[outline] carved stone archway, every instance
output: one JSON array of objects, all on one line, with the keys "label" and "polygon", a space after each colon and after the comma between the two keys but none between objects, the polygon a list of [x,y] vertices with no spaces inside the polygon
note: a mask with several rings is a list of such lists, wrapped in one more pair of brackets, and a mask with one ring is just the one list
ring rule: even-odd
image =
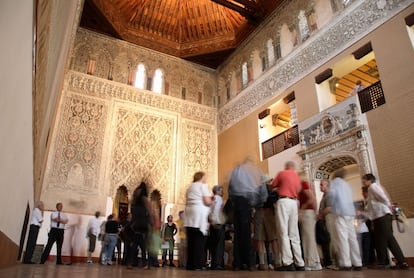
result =
[{"label": "carved stone archway", "polygon": [[357,160],[353,157],[349,155],[344,155],[332,157],[327,157],[330,159],[315,167],[313,172],[312,175],[313,178],[318,180],[323,179],[329,179],[332,173],[333,173],[339,169],[343,168],[343,167],[355,164],[358,164]]},{"label": "carved stone archway", "polygon": [[338,135],[312,147],[301,150],[298,154],[302,157],[303,163],[303,169],[310,181],[313,180],[327,179],[331,173],[338,169],[351,164],[357,164],[361,175],[372,172],[372,168],[369,157],[366,137],[363,125],[360,125],[340,135]]},{"label": "carved stone archway", "polygon": [[300,134],[300,138],[302,150],[297,153],[302,157],[303,163],[303,170],[306,174],[309,180],[318,180],[328,178],[330,173],[346,165],[357,164],[361,175],[372,172],[373,168],[371,160],[368,146],[369,138],[366,123],[366,117],[361,112],[358,99],[354,96],[346,99],[342,102],[326,110],[322,113],[318,114],[299,124]]}]

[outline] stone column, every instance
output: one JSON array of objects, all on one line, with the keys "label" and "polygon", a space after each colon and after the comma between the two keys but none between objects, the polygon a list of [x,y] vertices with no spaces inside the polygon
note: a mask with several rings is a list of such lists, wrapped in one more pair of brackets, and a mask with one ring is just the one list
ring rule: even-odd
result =
[{"label": "stone column", "polygon": [[357,152],[359,160],[359,167],[361,175],[362,175],[373,172],[372,171],[372,169],[369,156],[369,152],[367,147],[367,143],[365,139],[366,138],[362,138],[358,140],[357,145]]}]

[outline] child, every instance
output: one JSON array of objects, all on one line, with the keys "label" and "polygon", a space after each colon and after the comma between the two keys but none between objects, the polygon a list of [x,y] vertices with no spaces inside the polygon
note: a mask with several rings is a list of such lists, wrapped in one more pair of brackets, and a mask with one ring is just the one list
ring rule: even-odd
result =
[{"label": "child", "polygon": [[169,242],[168,243],[168,249],[163,249],[162,257],[163,263],[162,265],[163,267],[167,265],[166,256],[167,254],[167,250],[169,250],[169,262],[170,260],[169,266],[171,267],[175,267],[175,265],[173,262],[173,258],[174,258],[173,254],[174,250],[174,236],[175,236],[177,232],[177,228],[175,223],[173,223],[173,217],[174,216],[170,215],[167,218],[167,223],[164,224],[162,231],[162,237],[163,243]]}]

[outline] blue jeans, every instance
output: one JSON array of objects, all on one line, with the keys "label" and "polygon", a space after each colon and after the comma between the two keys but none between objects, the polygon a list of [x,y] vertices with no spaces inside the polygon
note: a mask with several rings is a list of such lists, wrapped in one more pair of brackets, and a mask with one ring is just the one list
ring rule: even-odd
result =
[{"label": "blue jeans", "polygon": [[118,238],[117,234],[106,234],[105,237],[105,242],[104,249],[102,253],[102,264],[106,264],[112,261],[113,252],[115,247],[117,243]]}]

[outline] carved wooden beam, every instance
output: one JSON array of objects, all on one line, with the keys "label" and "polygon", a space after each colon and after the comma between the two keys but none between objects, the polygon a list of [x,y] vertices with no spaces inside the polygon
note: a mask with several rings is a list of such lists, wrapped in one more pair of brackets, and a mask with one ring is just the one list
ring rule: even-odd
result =
[{"label": "carved wooden beam", "polygon": [[249,20],[250,23],[255,25],[259,23],[263,17],[264,15],[263,11],[262,10],[255,2],[248,0],[210,0],[218,4],[228,8],[237,12]]}]

